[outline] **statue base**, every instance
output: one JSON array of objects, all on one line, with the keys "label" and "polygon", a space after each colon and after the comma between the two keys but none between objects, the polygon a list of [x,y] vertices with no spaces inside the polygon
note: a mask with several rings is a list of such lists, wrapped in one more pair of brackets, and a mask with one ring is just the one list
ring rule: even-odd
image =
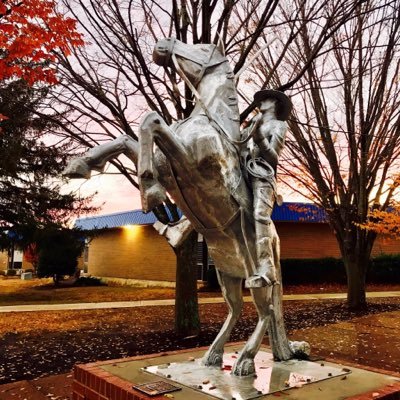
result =
[{"label": "statue base", "polygon": [[270,351],[266,348],[262,348],[256,358],[256,376],[236,377],[231,374],[231,369],[239,351],[243,345],[227,345],[222,368],[202,366],[200,361],[206,349],[195,349],[100,362],[76,366],[74,371],[73,400],[93,399],[126,400],[143,400],[165,395],[178,400],[196,400],[216,398],[230,400],[245,400],[265,397],[272,393],[284,399],[297,399],[322,399],[326,400],[349,399],[359,400],[375,398],[384,399],[400,391],[400,380],[392,376],[329,362],[317,362],[294,360],[283,362],[274,362]]}]

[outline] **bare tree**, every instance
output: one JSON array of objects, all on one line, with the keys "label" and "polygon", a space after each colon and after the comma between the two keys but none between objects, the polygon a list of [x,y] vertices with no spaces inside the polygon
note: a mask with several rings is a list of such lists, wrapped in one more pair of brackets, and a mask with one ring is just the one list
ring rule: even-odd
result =
[{"label": "bare tree", "polygon": [[[306,25],[312,21],[322,22],[318,44],[293,69],[291,75],[284,74],[286,87],[290,87],[305,74],[310,63],[320,52],[333,31],[352,18],[357,2],[346,0],[337,0],[338,5],[332,18],[323,20],[324,10],[317,0],[303,0],[299,6],[303,11],[296,10],[288,21],[283,13],[278,0],[234,0],[226,1],[208,0],[200,2],[195,0],[149,1],[105,0],[101,2],[86,0],[64,0],[65,5],[78,21],[88,43],[88,47],[76,49],[73,58],[59,54],[59,68],[62,79],[56,107],[62,104],[75,110],[68,118],[70,123],[69,128],[61,132],[87,148],[125,133],[137,140],[135,131],[142,114],[150,109],[159,112],[168,123],[188,117],[193,108],[193,95],[173,71],[158,67],[151,62],[152,49],[158,38],[173,36],[185,42],[200,43],[217,43],[220,39],[225,47],[226,54],[235,66],[235,73],[242,69],[251,55],[266,40],[273,40],[278,34],[287,45],[281,50],[285,53],[298,41]],[[192,252],[194,235],[179,248],[175,249],[177,256],[177,293],[186,293],[177,300],[177,330],[186,334],[193,334],[198,330],[197,301],[189,293],[196,293],[195,252]],[[137,187],[133,165],[117,160],[114,165]],[[284,68],[282,56],[270,67],[275,71],[280,71]],[[247,82],[245,76],[239,83],[245,103]],[[169,219],[163,209],[157,209],[157,215],[164,221]],[[245,110],[244,116],[251,112],[251,107]],[[193,320],[188,321],[187,315],[193,316]]]},{"label": "bare tree", "polygon": [[[337,240],[346,269],[348,284],[348,305],[352,308],[361,308],[366,306],[365,286],[367,269],[376,234],[372,231],[362,230],[358,224],[366,222],[369,209],[385,210],[399,187],[400,116],[399,112],[400,98],[399,74],[400,26],[400,1],[370,1],[357,5],[355,17],[333,32],[318,54],[308,65],[306,73],[292,86],[291,93],[297,113],[290,122],[291,138],[287,146],[286,159],[283,167],[293,189],[305,195],[323,207]],[[300,72],[318,44],[321,26],[311,23],[300,27],[301,33],[285,56],[283,62],[288,71]],[[263,81],[267,79],[277,87],[285,88],[285,83],[277,73],[271,74],[271,68],[266,68],[258,74]],[[271,52],[264,56],[265,66],[274,63],[277,55]],[[338,3],[328,3],[327,13],[333,14]]]}]

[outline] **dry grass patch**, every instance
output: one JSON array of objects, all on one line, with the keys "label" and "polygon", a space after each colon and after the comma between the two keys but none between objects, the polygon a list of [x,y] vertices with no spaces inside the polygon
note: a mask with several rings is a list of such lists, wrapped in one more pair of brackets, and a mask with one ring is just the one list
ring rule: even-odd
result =
[{"label": "dry grass patch", "polygon": [[[5,306],[31,304],[54,304],[83,303],[148,300],[165,299],[171,299],[175,298],[175,288],[141,288],[137,287],[112,285],[106,286],[85,286],[81,287],[67,286],[54,287],[51,279],[35,279],[27,281],[15,278],[5,278],[0,276],[0,306]],[[284,286],[284,294],[325,293],[335,293],[346,292],[346,286],[335,284],[321,284],[317,285]],[[400,284],[386,285],[368,285],[367,291],[400,291]],[[214,292],[199,292],[199,297],[221,297],[219,290]],[[244,291],[244,295],[249,295],[249,291]]]},{"label": "dry grass patch", "polygon": [[161,319],[158,307],[147,307],[145,308],[94,310],[64,311],[6,313],[0,314],[0,337],[8,333],[21,334],[31,334],[36,336],[44,333],[67,332],[72,332],[80,330],[99,331],[114,330],[124,326],[127,330],[159,330],[166,329],[171,321],[171,327],[173,327],[173,308],[169,307],[162,310],[163,317]]},{"label": "dry grass patch", "polygon": [[55,287],[49,279],[34,279],[30,281],[26,281],[18,279],[11,279],[10,278],[0,280],[0,305],[3,306],[29,304],[46,304],[50,303],[54,304],[71,303],[127,301],[163,299],[170,299],[175,297],[175,291],[173,288],[141,288],[125,286],[110,286],[80,287],[66,286]]}]

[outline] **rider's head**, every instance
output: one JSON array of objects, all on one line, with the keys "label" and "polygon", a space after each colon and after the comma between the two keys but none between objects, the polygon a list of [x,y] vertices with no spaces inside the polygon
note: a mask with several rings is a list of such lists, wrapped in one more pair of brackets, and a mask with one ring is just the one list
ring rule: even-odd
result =
[{"label": "rider's head", "polygon": [[266,99],[261,101],[258,106],[259,110],[263,113],[272,112],[276,115],[277,105],[277,101],[274,99],[270,98],[266,98]]},{"label": "rider's head", "polygon": [[274,90],[263,90],[255,93],[254,98],[254,102],[257,107],[259,107],[262,112],[270,111],[274,106],[275,108],[276,119],[284,121],[287,120],[289,116],[292,109],[292,104],[289,98],[282,92]]}]

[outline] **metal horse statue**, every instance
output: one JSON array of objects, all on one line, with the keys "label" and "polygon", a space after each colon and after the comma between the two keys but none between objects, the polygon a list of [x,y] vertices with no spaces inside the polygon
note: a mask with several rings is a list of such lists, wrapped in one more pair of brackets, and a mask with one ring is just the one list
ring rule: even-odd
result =
[{"label": "metal horse statue", "polygon": [[[123,153],[136,163],[141,190],[143,209],[148,211],[163,202],[166,190],[191,223],[194,229],[203,235],[207,242],[210,254],[214,260],[224,298],[229,308],[229,314],[219,333],[202,359],[205,366],[222,366],[224,346],[241,312],[242,306],[242,281],[255,273],[256,257],[252,194],[243,177],[236,144],[240,138],[239,113],[234,76],[227,60],[217,46],[209,44],[188,45],[174,39],[162,39],[156,45],[153,56],[157,64],[175,68],[178,73],[195,91],[197,99],[195,107],[189,118],[168,126],[157,112],[148,113],[141,123],[139,144],[126,134],[111,142],[92,149],[84,156],[71,162],[64,174],[74,177],[90,177],[90,169],[102,170],[107,161]],[[264,335],[267,330],[275,360],[287,360],[297,356],[296,342],[288,342],[283,322],[281,285],[275,285],[250,289],[259,317],[255,330],[238,356],[232,371],[237,377],[255,374],[254,359],[260,347]],[[280,248],[278,234],[273,226],[272,233],[273,261],[280,281]]]}]

